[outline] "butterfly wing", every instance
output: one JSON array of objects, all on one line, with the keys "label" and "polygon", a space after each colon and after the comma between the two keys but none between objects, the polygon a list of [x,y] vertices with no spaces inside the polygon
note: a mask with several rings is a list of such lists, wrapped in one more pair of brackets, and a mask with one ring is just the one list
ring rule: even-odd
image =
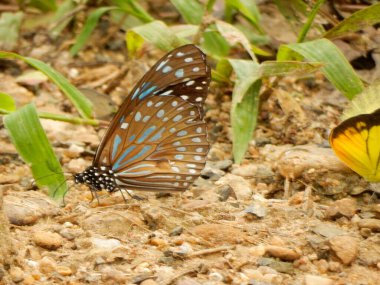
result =
[{"label": "butterfly wing", "polygon": [[198,107],[199,110],[198,115],[203,119],[203,104],[208,92],[208,88],[211,78],[211,71],[206,61],[206,56],[200,49],[193,45],[185,45],[171,51],[158,61],[140,80],[123,103],[115,116],[111,122],[109,127],[98,148],[93,164],[99,164],[101,160],[100,158],[105,148],[109,150],[111,141],[110,136],[115,133],[120,121],[131,113],[140,102],[154,96],[175,96]]},{"label": "butterfly wing", "polygon": [[198,108],[182,99],[174,96],[156,96],[142,101],[122,120],[118,121],[116,130],[110,137],[110,142],[100,155],[101,165],[110,165],[116,176],[117,184],[122,188],[133,190],[166,191],[177,191],[186,190],[199,175],[205,164],[207,154],[209,150],[209,144],[207,140],[206,124],[199,116]]},{"label": "butterfly wing", "polygon": [[332,130],[329,140],[332,147],[337,156],[349,167],[367,180],[373,182],[380,181],[380,108],[371,114],[365,114],[353,117],[342,122],[342,123]]}]

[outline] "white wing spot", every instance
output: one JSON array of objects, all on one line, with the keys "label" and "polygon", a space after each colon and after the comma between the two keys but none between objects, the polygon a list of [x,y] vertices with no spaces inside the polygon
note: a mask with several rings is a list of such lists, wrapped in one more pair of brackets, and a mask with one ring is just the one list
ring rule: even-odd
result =
[{"label": "white wing spot", "polygon": [[179,185],[179,182],[175,182],[174,185],[176,187],[180,186]]},{"label": "white wing spot", "polygon": [[185,54],[182,52],[177,52],[176,56],[179,57],[181,57]]},{"label": "white wing spot", "polygon": [[180,97],[185,100],[189,99],[189,96],[187,95],[181,95]]},{"label": "white wing spot", "polygon": [[189,133],[187,131],[183,130],[179,132],[178,131],[177,136],[181,137],[186,135]]},{"label": "white wing spot", "polygon": [[179,141],[177,141],[173,143],[173,146],[180,146],[181,144],[181,142]]},{"label": "white wing spot", "polygon": [[197,97],[195,101],[197,102],[201,102],[203,99],[203,97]]},{"label": "white wing spot", "polygon": [[193,80],[189,81],[185,84],[186,86],[190,86],[194,84],[195,82],[196,81]]},{"label": "white wing spot", "polygon": [[197,155],[195,155],[194,158],[197,162],[198,161],[202,160],[202,157]]},{"label": "white wing spot", "polygon": [[135,115],[135,121],[138,121],[136,122],[140,121],[142,116],[140,112],[137,112]]},{"label": "white wing spot", "polygon": [[193,58],[191,57],[187,57],[189,58],[185,58],[184,61],[188,63],[188,62],[192,62],[193,60]]},{"label": "white wing spot", "polygon": [[186,182],[183,183],[184,186],[188,186],[190,184]]},{"label": "white wing spot", "polygon": [[164,95],[169,95],[173,92],[172,88],[171,90],[166,91],[160,94],[161,95],[166,96]]},{"label": "white wing spot", "polygon": [[184,82],[186,82],[192,79],[190,78],[185,78],[181,81]]},{"label": "white wing spot", "polygon": [[175,149],[178,151],[182,151],[180,152],[186,151],[186,147],[179,147]]},{"label": "white wing spot", "polygon": [[167,73],[171,71],[172,69],[173,68],[169,66],[165,66],[162,71],[163,73]]},{"label": "white wing spot", "polygon": [[186,179],[188,181],[192,180],[193,177],[191,176],[187,176]]},{"label": "white wing spot", "polygon": [[129,123],[125,123],[125,122],[121,124],[121,129],[127,129],[129,125]]},{"label": "white wing spot", "polygon": [[182,115],[178,115],[174,117],[173,120],[175,122],[181,121],[180,120],[184,117]]},{"label": "white wing spot", "polygon": [[179,173],[180,171],[180,169],[178,167],[174,166],[172,166],[171,169],[175,172]]},{"label": "white wing spot", "polygon": [[198,86],[194,88],[197,90],[202,90],[204,88],[200,86]]},{"label": "white wing spot", "polygon": [[151,107],[153,104],[153,102],[152,101],[148,101],[147,103],[147,107]]},{"label": "white wing spot", "polygon": [[194,174],[196,174],[198,172],[194,169],[189,169],[189,173]]},{"label": "white wing spot", "polygon": [[203,152],[203,148],[198,148],[197,147],[196,152],[200,153]]},{"label": "white wing spot", "polygon": [[184,155],[178,154],[173,157],[178,160],[182,160],[184,157]]},{"label": "white wing spot", "polygon": [[157,113],[157,117],[160,118],[164,116],[165,112],[163,109],[159,110]]},{"label": "white wing spot", "polygon": [[206,81],[202,81],[202,85],[203,83],[204,85],[208,83]]},{"label": "white wing spot", "polygon": [[195,111],[190,111],[190,115],[193,116],[195,115]]},{"label": "white wing spot", "polygon": [[141,121],[146,122],[150,119],[150,117],[152,116],[145,115],[147,116],[144,116],[143,120]]},{"label": "white wing spot", "polygon": [[199,126],[196,130],[197,133],[202,133],[202,128],[200,127]]},{"label": "white wing spot", "polygon": [[191,70],[194,72],[199,72],[200,68],[199,67],[195,67]]},{"label": "white wing spot", "polygon": [[189,168],[196,168],[196,164],[187,164],[185,165]]},{"label": "white wing spot", "polygon": [[168,121],[168,117],[166,117],[163,119],[163,123],[164,122]]},{"label": "white wing spot", "polygon": [[160,101],[156,103],[155,106],[156,107],[158,107],[162,105],[163,103],[164,102]]},{"label": "white wing spot", "polygon": [[174,101],[170,104],[174,107],[178,105],[178,102],[176,101]]},{"label": "white wing spot", "polygon": [[176,130],[176,128],[171,128],[169,131],[172,133],[174,133]]},{"label": "white wing spot", "polygon": [[175,180],[180,180],[181,178],[182,177],[178,175],[174,177],[177,179]]},{"label": "white wing spot", "polygon": [[193,143],[194,142],[199,143],[201,142],[201,139],[198,137],[195,137],[191,139]]}]

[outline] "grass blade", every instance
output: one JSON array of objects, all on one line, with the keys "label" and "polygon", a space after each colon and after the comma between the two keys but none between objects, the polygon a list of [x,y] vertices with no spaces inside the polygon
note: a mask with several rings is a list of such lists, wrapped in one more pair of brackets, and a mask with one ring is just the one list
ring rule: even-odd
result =
[{"label": "grass blade", "polygon": [[111,10],[120,9],[116,7],[102,7],[97,9],[90,13],[81,31],[77,37],[76,36],[75,44],[70,48],[70,52],[72,56],[75,56],[83,47],[86,43],[97,24],[101,16],[107,12]]},{"label": "grass blade", "polygon": [[261,77],[282,76],[288,75],[299,76],[315,72],[323,67],[323,63],[315,62],[309,62],[287,61],[264,61],[260,66],[260,71]]},{"label": "grass blade", "polygon": [[63,197],[67,190],[67,186],[65,180],[60,164],[55,154],[39,121],[35,107],[33,104],[29,104],[4,117],[4,123],[18,152],[26,163],[30,163],[32,172],[38,186],[40,187],[47,186],[49,196],[58,201],[62,201]]},{"label": "grass blade", "polygon": [[380,3],[378,3],[356,12],[341,22],[336,26],[327,32],[325,33],[324,37],[329,38],[334,38],[339,37],[347,33],[351,32],[355,32],[364,28],[371,26],[380,22]]},{"label": "grass blade", "polygon": [[137,1],[131,0],[112,0],[113,3],[125,12],[134,16],[140,20],[146,23],[153,21],[154,21],[154,18],[145,11],[143,7],[138,4]]},{"label": "grass blade", "polygon": [[0,58],[15,59],[19,59],[27,63],[37,69],[43,73],[59,87],[62,91],[71,101],[78,111],[81,116],[88,119],[91,118],[93,113],[92,108],[92,103],[74,86],[61,74],[45,63],[36,59],[28,57],[24,57],[15,53],[7,52],[0,52]]},{"label": "grass blade", "polygon": [[0,92],[0,112],[12,112],[16,110],[16,106],[13,97],[7,94]]},{"label": "grass blade", "polygon": [[204,12],[204,10],[201,4],[196,0],[170,0],[170,1],[175,7],[179,12],[187,23],[197,25],[201,23]]},{"label": "grass blade", "polygon": [[282,47],[281,46],[278,55],[278,59],[283,60],[283,55],[288,54],[287,49],[292,50],[301,55],[308,60],[316,62],[320,62],[324,64],[321,70],[329,81],[350,100],[356,95],[362,92],[364,88],[363,83],[352,67],[339,49],[330,41],[326,39],[320,39],[318,40],[296,44],[289,44],[283,47],[285,52],[281,51]]},{"label": "grass blade", "polygon": [[231,112],[231,120],[233,139],[233,154],[236,164],[241,162],[248,147],[248,143],[252,138],[253,132],[256,126],[259,102],[259,93],[261,86],[261,81],[259,77],[259,65],[253,61],[243,60],[234,60],[230,59],[229,61],[233,68],[237,76],[237,82],[235,82],[235,86],[233,92]]}]

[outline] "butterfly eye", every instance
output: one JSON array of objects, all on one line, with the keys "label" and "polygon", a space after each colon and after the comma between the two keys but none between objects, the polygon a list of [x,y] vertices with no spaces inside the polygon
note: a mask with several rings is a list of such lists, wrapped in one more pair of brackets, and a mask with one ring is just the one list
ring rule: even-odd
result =
[{"label": "butterfly eye", "polygon": [[207,140],[207,128],[203,118],[204,114],[203,106],[208,90],[208,86],[211,79],[211,71],[206,61],[206,57],[195,45],[185,45],[174,50],[163,57],[150,69],[136,85],[121,106],[111,123],[96,153],[92,166],[86,170],[87,178],[78,173],[75,177],[77,183],[87,183],[94,191],[105,187],[111,192],[119,189],[151,191],[185,191],[199,175],[205,164],[207,154],[210,146]]}]

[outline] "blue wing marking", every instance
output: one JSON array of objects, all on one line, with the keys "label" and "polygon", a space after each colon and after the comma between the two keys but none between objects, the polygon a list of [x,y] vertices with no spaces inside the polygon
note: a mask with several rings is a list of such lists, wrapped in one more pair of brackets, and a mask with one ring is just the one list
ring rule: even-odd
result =
[{"label": "blue wing marking", "polygon": [[141,137],[137,140],[137,143],[141,143],[145,141],[145,140],[156,128],[156,126],[152,126],[150,127],[146,130],[145,131]]},{"label": "blue wing marking", "polygon": [[[132,146],[126,150],[123,154],[118,160],[112,168],[113,170],[123,166],[133,161],[138,159],[142,156],[152,148],[152,146],[146,145],[148,146],[144,146],[141,151],[131,158],[126,161],[122,163],[121,163],[124,158],[137,146]],[[133,149],[130,148],[134,147],[133,148]],[[129,150],[130,149],[132,150]]]},{"label": "blue wing marking", "polygon": [[152,86],[152,87],[143,92],[139,95],[139,99],[143,99],[144,98],[154,91],[157,87],[158,86]]},{"label": "blue wing marking", "polygon": [[137,147],[135,146],[131,146],[129,147],[125,150],[121,156],[112,167],[112,170],[114,170],[120,167],[120,163],[124,160],[127,155]]},{"label": "blue wing marking", "polygon": [[120,136],[118,135],[116,135],[114,139],[112,153],[112,158],[113,160],[117,152],[119,146],[121,142],[122,141]]},{"label": "blue wing marking", "polygon": [[151,138],[149,141],[150,142],[152,142],[156,141],[162,137],[162,134],[165,130],[164,126],[163,128],[161,128],[159,132],[158,132],[152,137]]}]

